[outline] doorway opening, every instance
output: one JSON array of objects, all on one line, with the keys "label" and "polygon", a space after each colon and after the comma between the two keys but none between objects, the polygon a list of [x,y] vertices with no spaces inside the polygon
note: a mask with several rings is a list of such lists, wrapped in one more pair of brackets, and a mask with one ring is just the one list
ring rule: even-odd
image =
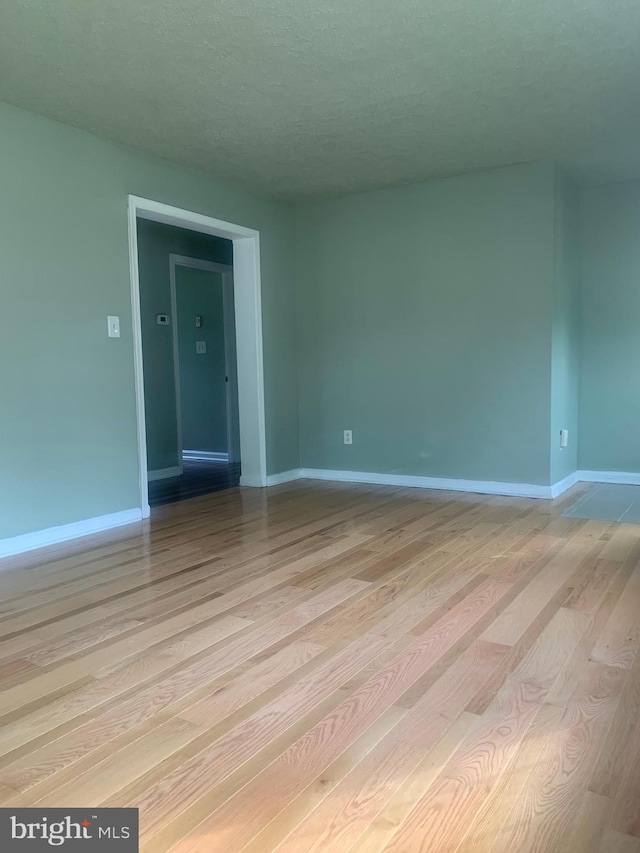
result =
[{"label": "doorway opening", "polygon": [[[235,485],[266,486],[266,457],[260,295],[259,232],[149,200],[129,196],[129,225],[140,493],[143,516],[150,514],[150,503],[159,504]],[[169,241],[165,265],[151,270],[152,281],[166,277],[167,285],[159,301],[155,287],[152,301],[142,286],[148,263],[141,233],[159,225],[192,240]],[[190,249],[205,235],[213,240],[213,255]],[[169,429],[157,430],[158,424],[169,425]]]},{"label": "doorway opening", "polygon": [[[161,469],[153,468],[158,436],[149,435],[159,428],[147,417],[147,454],[150,506],[159,505],[237,486],[241,477],[233,281],[233,265],[172,253],[168,255],[171,315],[159,314],[161,331],[169,330],[172,344],[175,413],[175,432],[172,437],[178,466]],[[161,254],[166,262],[166,246],[183,245],[213,256],[227,258],[233,251],[227,242],[201,234],[194,240],[191,233],[155,223],[138,222],[140,261],[149,259],[142,246],[154,235],[165,251]],[[145,285],[149,283],[157,300],[158,282],[146,282],[146,270],[140,268],[141,304],[145,305]],[[155,366],[146,359],[145,324],[143,316],[143,354],[146,378]],[[151,325],[150,334],[157,333],[157,328]]]}]

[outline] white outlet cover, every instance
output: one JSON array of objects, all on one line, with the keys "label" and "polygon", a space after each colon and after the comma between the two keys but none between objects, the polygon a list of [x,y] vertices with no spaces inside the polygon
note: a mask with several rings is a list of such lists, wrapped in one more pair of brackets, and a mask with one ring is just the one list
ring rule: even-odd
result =
[{"label": "white outlet cover", "polygon": [[207,348],[206,341],[196,341],[196,353],[199,354],[206,354],[207,350]]}]

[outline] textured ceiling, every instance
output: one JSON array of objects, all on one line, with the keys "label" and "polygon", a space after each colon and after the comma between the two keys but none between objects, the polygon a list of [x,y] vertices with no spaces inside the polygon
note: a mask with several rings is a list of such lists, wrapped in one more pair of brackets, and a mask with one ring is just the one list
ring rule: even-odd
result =
[{"label": "textured ceiling", "polygon": [[581,181],[596,182],[640,176],[640,2],[636,0],[99,0],[0,0],[0,99],[158,155],[284,197],[309,197],[407,183],[432,177],[541,158],[559,158]]}]

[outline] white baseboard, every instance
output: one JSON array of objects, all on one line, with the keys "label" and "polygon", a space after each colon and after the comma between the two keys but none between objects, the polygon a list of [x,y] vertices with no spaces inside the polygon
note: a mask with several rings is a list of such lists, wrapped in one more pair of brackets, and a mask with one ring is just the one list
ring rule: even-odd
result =
[{"label": "white baseboard", "polygon": [[0,540],[0,558],[14,555],[50,545],[100,532],[136,522],[142,520],[143,514],[141,508],[135,508],[64,525],[49,528],[13,537]]},{"label": "white baseboard", "polygon": [[[588,471],[584,470],[576,471],[551,486],[493,481],[479,481],[406,475],[386,474],[337,470],[302,468],[271,475],[267,479],[267,487],[303,478],[342,482],[347,482],[468,492],[474,493],[549,499],[555,499],[579,482],[588,482],[633,485],[640,485],[640,473],[630,472]],[[241,479],[241,485],[254,486],[259,484]]]},{"label": "white baseboard", "polygon": [[293,469],[291,470],[267,476],[267,486],[274,486],[296,480],[301,478],[301,469]]},{"label": "white baseboard", "polygon": [[604,483],[626,485],[640,485],[640,473],[628,472],[602,471],[581,470],[577,472],[578,480],[586,482]]},{"label": "white baseboard", "polygon": [[159,469],[152,471],[148,471],[148,480],[149,482],[162,479],[179,476],[184,472],[181,466],[175,466],[163,469]]},{"label": "white baseboard", "polygon": [[[575,472],[552,486],[491,481],[480,481],[408,475],[385,474],[323,469],[294,469],[267,477],[267,487],[303,478],[342,482],[365,483],[376,485],[388,485],[495,495],[549,499],[556,498],[579,481],[579,472]],[[241,478],[241,485],[256,485],[245,482]]]},{"label": "white baseboard", "polygon": [[558,497],[570,488],[572,487],[580,481],[579,472],[574,472],[550,487],[550,496],[553,500]]},{"label": "white baseboard", "polygon": [[182,457],[184,460],[197,461],[213,461],[228,462],[228,452],[217,452],[193,450],[182,450]]},{"label": "white baseboard", "polygon": [[372,484],[454,491],[520,497],[543,498],[550,499],[552,487],[543,485],[514,483],[491,481],[481,481],[418,476],[318,469],[301,469],[301,478]]},{"label": "white baseboard", "polygon": [[301,473],[300,469],[295,469],[267,476],[265,484],[256,477],[241,475],[239,483],[241,487],[268,487],[277,485],[296,480],[301,478]]},{"label": "white baseboard", "polygon": [[249,476],[241,474],[239,484],[242,487],[255,487],[260,488],[265,486],[265,483],[258,477]]},{"label": "white baseboard", "polygon": [[[417,476],[319,469],[295,469],[268,476],[266,485],[271,486],[300,479],[315,479],[329,481],[376,484],[508,496],[554,499],[580,481],[602,483],[640,485],[640,473],[595,471],[577,471],[552,486],[510,483],[494,481],[480,481]],[[143,509],[135,508],[14,537],[0,540],[0,558],[17,554],[136,522],[149,515],[149,506]],[[240,486],[259,487],[263,484],[256,478],[243,476],[240,479]]]}]

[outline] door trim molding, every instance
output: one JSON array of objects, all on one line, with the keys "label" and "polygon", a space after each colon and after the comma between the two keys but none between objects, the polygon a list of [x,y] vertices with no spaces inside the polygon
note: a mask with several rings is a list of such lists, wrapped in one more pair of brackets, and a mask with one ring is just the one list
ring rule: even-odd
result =
[{"label": "door trim molding", "polygon": [[134,195],[128,195],[129,250],[138,448],[140,503],[143,517],[148,517],[150,513],[148,493],[145,409],[137,229],[138,217],[232,240],[234,263],[234,294],[237,352],[238,402],[240,425],[240,448],[244,478],[247,485],[265,486],[267,482],[263,350],[260,262],[260,236],[259,231]]}]

